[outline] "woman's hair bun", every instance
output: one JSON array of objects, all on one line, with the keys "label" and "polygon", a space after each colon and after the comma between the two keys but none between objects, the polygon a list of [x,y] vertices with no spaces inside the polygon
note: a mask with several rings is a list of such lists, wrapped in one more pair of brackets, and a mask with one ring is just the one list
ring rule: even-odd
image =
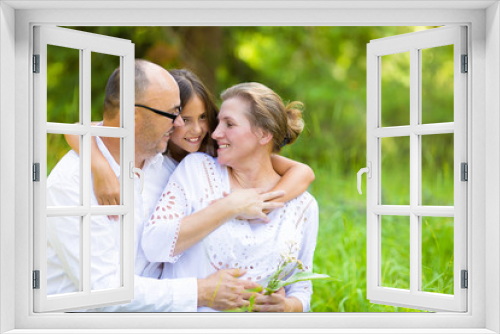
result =
[{"label": "woman's hair bun", "polygon": [[293,143],[298,137],[304,128],[304,121],[302,115],[304,108],[304,104],[299,101],[294,101],[287,104],[285,108],[286,113],[287,117],[287,130],[285,138],[283,144],[285,145]]}]

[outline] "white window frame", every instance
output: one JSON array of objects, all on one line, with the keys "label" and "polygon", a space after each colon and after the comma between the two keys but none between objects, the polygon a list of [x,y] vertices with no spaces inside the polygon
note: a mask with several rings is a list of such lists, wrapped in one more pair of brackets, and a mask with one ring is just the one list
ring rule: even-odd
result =
[{"label": "white window frame", "polygon": [[[367,161],[372,177],[367,179],[367,298],[373,303],[429,310],[466,311],[467,290],[461,287],[461,270],[467,270],[467,245],[466,226],[467,200],[466,195],[468,182],[461,181],[461,163],[467,163],[466,131],[467,91],[467,73],[461,73],[461,56],[467,54],[466,27],[457,25],[373,40],[367,45]],[[421,224],[423,216],[432,217],[453,217],[454,270],[454,294],[441,294],[422,291],[422,247]],[[422,50],[452,44],[454,73],[453,80],[454,95],[453,122],[426,124],[422,124],[422,88],[421,73],[426,70],[422,67]],[[422,135],[445,134],[453,134],[454,188],[454,204],[450,206],[434,206],[422,204]],[[409,76],[410,82],[409,125],[383,126],[381,105],[381,79],[383,75],[382,56],[404,53],[409,52]],[[390,215],[409,217],[409,289],[400,289],[383,286],[381,279],[382,265],[382,217]],[[382,188],[381,163],[383,152],[381,148],[383,138],[395,138],[401,136],[409,140],[409,196],[407,205],[387,205],[381,202]]]},{"label": "white window frame", "polygon": [[[41,312],[91,308],[113,303],[129,303],[134,297],[134,175],[133,171],[134,165],[135,130],[134,125],[134,44],[126,40],[68,29],[43,25],[34,27],[34,53],[39,56],[39,73],[33,74],[34,144],[34,162],[39,164],[39,181],[33,184],[34,202],[34,268],[39,274],[39,288],[34,290],[34,311]],[[78,280],[80,284],[78,292],[52,295],[47,295],[47,232],[50,227],[47,223],[49,218],[66,217],[76,217],[80,218],[80,267]],[[80,62],[79,71],[79,124],[65,124],[47,121],[47,80],[52,79],[47,77],[47,44],[78,50]],[[80,139],[80,202],[71,207],[47,207],[47,143],[46,138],[48,133],[78,135]],[[120,269],[118,273],[121,286],[111,289],[92,291],[91,280],[91,231],[92,215],[116,215],[120,217]],[[119,57],[120,73],[120,126],[116,127],[92,126],[91,121],[91,56],[92,52]],[[111,206],[92,206],[91,201],[92,192],[90,162],[92,136],[120,138],[120,178],[122,203]]]},{"label": "white window frame", "polygon": [[[460,329],[468,333],[500,333],[500,261],[500,231],[498,222],[500,218],[500,137],[499,133],[500,85],[500,13],[498,1],[301,1],[240,1],[236,2],[202,1],[127,2],[99,1],[58,2],[48,1],[4,1],[0,5],[0,107],[0,232],[0,333],[25,333],[58,332],[69,333],[78,328],[97,333],[113,329],[127,329],[129,333],[140,324],[144,327],[137,333],[147,333],[146,328],[161,329],[165,333],[179,332],[174,328],[186,328],[185,333],[201,333],[210,328],[212,333],[237,332],[222,328],[266,328],[265,332],[288,333],[306,332],[333,333],[345,332],[340,328],[351,328],[350,333],[398,332],[416,332],[411,328],[419,328],[421,333],[456,332]],[[468,212],[470,242],[468,249],[469,287],[468,291],[469,311],[465,313],[407,314],[369,314],[365,313],[331,314],[218,314],[202,315],[180,314],[33,314],[31,272],[32,237],[33,222],[31,173],[32,141],[32,107],[26,97],[32,94],[30,76],[32,28],[34,24],[75,25],[347,25],[427,25],[464,24],[469,27],[470,57],[468,136],[469,167]],[[116,8],[124,5],[131,9]],[[294,328],[283,330],[284,326]]]}]

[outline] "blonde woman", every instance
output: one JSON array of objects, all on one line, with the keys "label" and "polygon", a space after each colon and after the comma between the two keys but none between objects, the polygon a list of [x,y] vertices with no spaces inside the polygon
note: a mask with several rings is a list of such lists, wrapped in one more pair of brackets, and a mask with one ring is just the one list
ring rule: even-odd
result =
[{"label": "blonde woman", "polygon": [[[290,257],[301,260],[305,270],[311,271],[318,227],[318,210],[316,200],[306,191],[269,214],[266,224],[246,220],[235,212],[228,222],[215,220],[210,224],[195,221],[185,222],[183,217],[205,210],[213,202],[227,194],[240,189],[258,188],[269,190],[276,186],[282,178],[273,168],[272,156],[280,151],[281,147],[293,143],[303,130],[302,105],[299,101],[285,106],[279,96],[270,89],[260,83],[243,83],[230,88],[222,94],[223,103],[218,117],[219,123],[211,137],[218,142],[217,158],[201,153],[189,154],[180,164],[170,179],[156,208],[145,228],[142,240],[146,256],[151,262],[165,262],[163,274],[164,278],[204,277],[222,269],[237,268],[246,272],[243,278],[265,284],[266,279],[277,269],[283,252],[287,252]],[[289,286],[284,290],[269,296],[259,295],[255,301],[254,311],[282,311],[297,312],[308,311],[312,289],[311,282],[299,282]],[[198,311],[211,311],[211,308],[201,307]]]}]

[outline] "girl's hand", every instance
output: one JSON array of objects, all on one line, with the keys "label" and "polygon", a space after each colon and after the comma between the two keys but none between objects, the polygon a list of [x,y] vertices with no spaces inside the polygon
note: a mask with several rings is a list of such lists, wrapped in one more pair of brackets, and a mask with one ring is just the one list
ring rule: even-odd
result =
[{"label": "girl's hand", "polygon": [[[99,205],[120,205],[120,183],[108,162],[102,153],[99,149],[95,138],[93,136],[91,142],[91,167],[94,191],[97,201]],[[79,149],[79,137],[76,135],[71,135],[65,134],[65,138],[70,147],[78,154],[80,154]],[[118,216],[107,216],[113,220],[118,220]],[[97,122],[90,123],[94,126],[98,124]]]},{"label": "girl's hand", "polygon": [[286,192],[279,190],[281,191],[266,192],[262,189],[255,189],[238,189],[229,194],[224,193],[224,197],[222,200],[226,201],[228,206],[234,209],[235,215],[234,217],[238,219],[253,220],[253,221],[257,220],[265,222],[270,222],[265,212],[268,212],[272,210],[283,206],[283,203],[275,202],[275,200],[284,196]]},{"label": "girl's hand", "polygon": [[96,174],[94,177],[93,183],[97,199],[99,205],[120,205],[120,184],[117,178],[113,173],[113,177],[107,177]]},{"label": "girl's hand", "polygon": [[[120,205],[120,185],[119,181],[109,164],[107,162],[100,165],[99,167],[93,168],[93,181],[94,191],[99,205]],[[107,216],[113,220],[118,220],[118,216]]]}]

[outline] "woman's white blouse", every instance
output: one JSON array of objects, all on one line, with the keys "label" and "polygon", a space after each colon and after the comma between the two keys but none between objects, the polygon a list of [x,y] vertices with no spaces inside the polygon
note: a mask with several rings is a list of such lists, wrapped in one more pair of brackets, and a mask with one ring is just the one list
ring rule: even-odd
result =
[{"label": "woman's white blouse", "polygon": [[[277,209],[269,214],[270,223],[250,223],[245,220],[232,219],[212,232],[203,240],[177,256],[173,256],[182,218],[206,207],[214,200],[223,197],[223,192],[231,192],[227,168],[218,164],[216,159],[202,153],[193,153],[184,158],[170,178],[168,184],[160,198],[154,212],[146,224],[143,236],[143,246],[147,259],[152,262],[165,262],[162,278],[198,277],[204,278],[218,270],[235,268],[246,269],[246,273],[242,278],[259,282],[265,286],[267,278],[275,272],[284,254],[300,259],[306,271],[312,271],[318,227],[318,206],[313,196],[306,192],[286,203],[283,208]],[[312,284],[307,281],[293,284],[285,288],[287,297],[294,296],[302,302],[304,311],[308,311],[312,292]],[[295,269],[289,276],[298,271]]]}]

